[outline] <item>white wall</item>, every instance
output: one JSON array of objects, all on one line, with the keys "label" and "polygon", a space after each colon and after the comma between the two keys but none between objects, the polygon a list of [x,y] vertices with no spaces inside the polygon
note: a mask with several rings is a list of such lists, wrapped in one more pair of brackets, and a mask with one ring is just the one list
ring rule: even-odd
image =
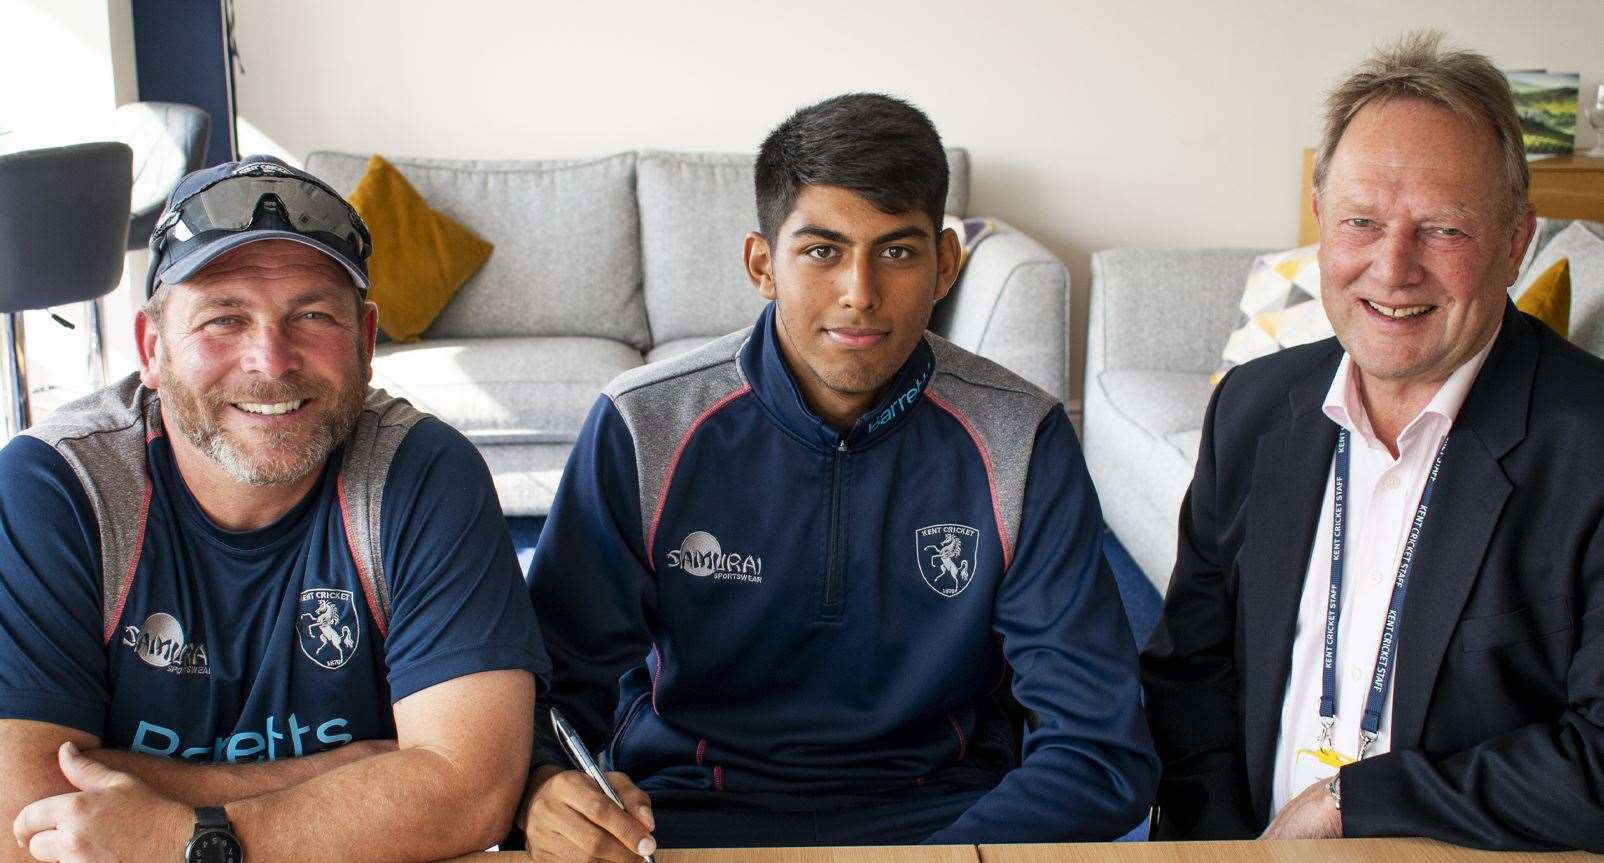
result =
[{"label": "white wall", "polygon": [[129,0],[0,0],[0,134],[0,152],[105,139],[111,137],[113,108],[137,98],[133,53]]},{"label": "white wall", "polygon": [[[973,174],[971,212],[1000,217],[1037,237],[1069,262],[1076,290],[1074,375],[1078,395],[1089,253],[1122,245],[1290,246],[1296,238],[1300,149],[1316,142],[1322,93],[1373,46],[1419,26],[1442,28],[1453,43],[1483,51],[1505,68],[1541,67],[1582,73],[1585,93],[1604,71],[1604,4],[1593,0],[1514,2],[1507,0],[1370,0],[1317,4],[1254,0],[1180,2],[817,0],[808,4],[736,0],[698,2],[515,2],[412,0],[237,0],[237,40],[246,72],[236,80],[243,148],[264,145],[296,158],[318,147],[414,156],[523,157],[585,156],[637,148],[753,151],[766,130],[802,104],[848,90],[881,90],[906,97],[928,110],[949,143],[970,148]],[[1594,137],[1582,122],[1583,147]]]}]

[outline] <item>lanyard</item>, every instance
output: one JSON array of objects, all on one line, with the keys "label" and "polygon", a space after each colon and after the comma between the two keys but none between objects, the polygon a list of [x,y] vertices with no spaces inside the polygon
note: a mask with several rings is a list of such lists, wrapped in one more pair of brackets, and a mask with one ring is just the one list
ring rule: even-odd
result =
[{"label": "lanyard", "polygon": [[[1445,435],[1428,475],[1397,570],[1361,724],[1361,743],[1357,758],[1362,759],[1379,733],[1382,712],[1394,666],[1398,624],[1417,545],[1448,441]],[[1344,428],[1339,432],[1334,458],[1333,507],[1331,567],[1323,651],[1322,690],[1319,708],[1322,719],[1321,745],[1329,749],[1336,718],[1335,706],[1337,634],[1341,611],[1341,588],[1344,566],[1344,521],[1349,462],[1350,433]]]}]

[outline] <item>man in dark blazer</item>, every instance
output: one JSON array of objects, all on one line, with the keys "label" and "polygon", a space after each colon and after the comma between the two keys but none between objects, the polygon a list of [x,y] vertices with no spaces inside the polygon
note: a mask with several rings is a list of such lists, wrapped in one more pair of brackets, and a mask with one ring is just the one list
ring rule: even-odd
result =
[{"label": "man in dark blazer", "polygon": [[1141,659],[1150,723],[1164,764],[1154,838],[1423,836],[1485,848],[1604,848],[1604,362],[1570,345],[1506,299],[1533,231],[1520,133],[1503,79],[1481,55],[1438,50],[1436,36],[1415,36],[1377,56],[1333,92],[1316,171],[1316,211],[1321,223],[1321,299],[1338,337],[1239,366],[1219,384],[1208,410],[1194,479],[1182,507],[1178,556],[1161,623]]}]

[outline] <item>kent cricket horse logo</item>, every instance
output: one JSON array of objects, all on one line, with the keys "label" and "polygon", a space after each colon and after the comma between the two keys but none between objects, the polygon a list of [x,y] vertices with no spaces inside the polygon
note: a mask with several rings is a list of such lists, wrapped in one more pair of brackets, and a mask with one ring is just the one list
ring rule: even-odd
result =
[{"label": "kent cricket horse logo", "polygon": [[937,524],[915,530],[918,563],[922,578],[929,587],[942,596],[951,597],[958,595],[970,584],[978,566],[978,529],[958,524]]},{"label": "kent cricket horse logo", "polygon": [[319,588],[302,591],[300,599],[302,612],[299,616],[297,628],[301,650],[306,657],[319,666],[332,670],[343,666],[354,652],[360,636],[360,629],[353,601],[353,592],[348,590]]}]

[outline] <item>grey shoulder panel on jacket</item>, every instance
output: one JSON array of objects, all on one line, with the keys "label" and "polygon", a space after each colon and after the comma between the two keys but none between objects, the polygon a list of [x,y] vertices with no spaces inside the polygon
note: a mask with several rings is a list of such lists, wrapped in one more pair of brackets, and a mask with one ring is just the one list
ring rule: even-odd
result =
[{"label": "grey shoulder panel on jacket", "polygon": [[931,333],[926,336],[935,356],[936,373],[927,391],[936,405],[949,413],[966,429],[979,451],[991,481],[998,526],[1003,539],[1005,560],[1011,562],[1022,522],[1025,489],[1037,430],[1048,414],[1060,404],[1056,398],[998,364],[964,350]]},{"label": "grey shoulder panel on jacket", "polygon": [[704,372],[725,364],[737,365],[739,350],[751,333],[751,327],[715,339],[706,344],[680,355],[625,371],[608,384],[603,392],[616,403],[620,398],[634,391]]},{"label": "grey shoulder panel on jacket", "polygon": [[935,356],[937,378],[946,375],[968,384],[998,391],[998,398],[1009,398],[1003,393],[1010,393],[1043,403],[1048,408],[1060,402],[1056,397],[997,363],[961,348],[933,333],[926,333],[925,337]]},{"label": "grey shoulder panel on jacket", "polygon": [[75,474],[95,514],[100,550],[104,638],[109,638],[119,598],[137,560],[150,488],[146,459],[146,443],[152,429],[160,429],[159,401],[141,384],[137,374],[130,374],[112,385],[62,406],[44,421],[22,432],[54,447]]},{"label": "grey shoulder panel on jacket", "polygon": [[[113,385],[63,406],[45,421],[24,432],[52,446],[73,469],[97,517],[102,566],[103,622],[109,634],[123,593],[139,560],[150,490],[147,443],[153,435],[162,433],[160,401],[155,392],[142,386],[134,373]],[[425,416],[406,402],[370,388],[351,434],[344,443],[346,456],[340,470],[339,492],[353,550],[361,550],[357,562],[368,591],[377,598],[380,628],[388,628],[389,597],[382,570],[379,537],[379,518],[384,484],[393,457],[410,428]]]},{"label": "grey shoulder panel on jacket", "polygon": [[386,391],[370,387],[354,427],[344,443],[344,456],[340,467],[338,492],[352,550],[362,581],[374,603],[373,612],[382,634],[387,636],[391,606],[388,580],[383,568],[381,521],[383,493],[394,457],[412,427],[428,416],[403,399],[390,396]]},{"label": "grey shoulder panel on jacket", "polygon": [[603,389],[626,425],[633,442],[637,468],[644,553],[650,558],[654,539],[653,530],[660,501],[666,495],[670,469],[681,446],[703,416],[745,389],[746,383],[739,367],[739,353],[750,334],[749,328],[719,338],[685,354],[624,372]]},{"label": "grey shoulder panel on jacket", "polygon": [[[39,423],[21,432],[39,439],[53,447],[59,447],[63,442],[89,437],[100,433],[126,431],[142,422],[145,417],[143,407],[146,394],[150,392],[141,385],[137,374],[130,374],[111,385],[65,404]],[[139,430],[140,442],[144,444],[144,432]]]}]

